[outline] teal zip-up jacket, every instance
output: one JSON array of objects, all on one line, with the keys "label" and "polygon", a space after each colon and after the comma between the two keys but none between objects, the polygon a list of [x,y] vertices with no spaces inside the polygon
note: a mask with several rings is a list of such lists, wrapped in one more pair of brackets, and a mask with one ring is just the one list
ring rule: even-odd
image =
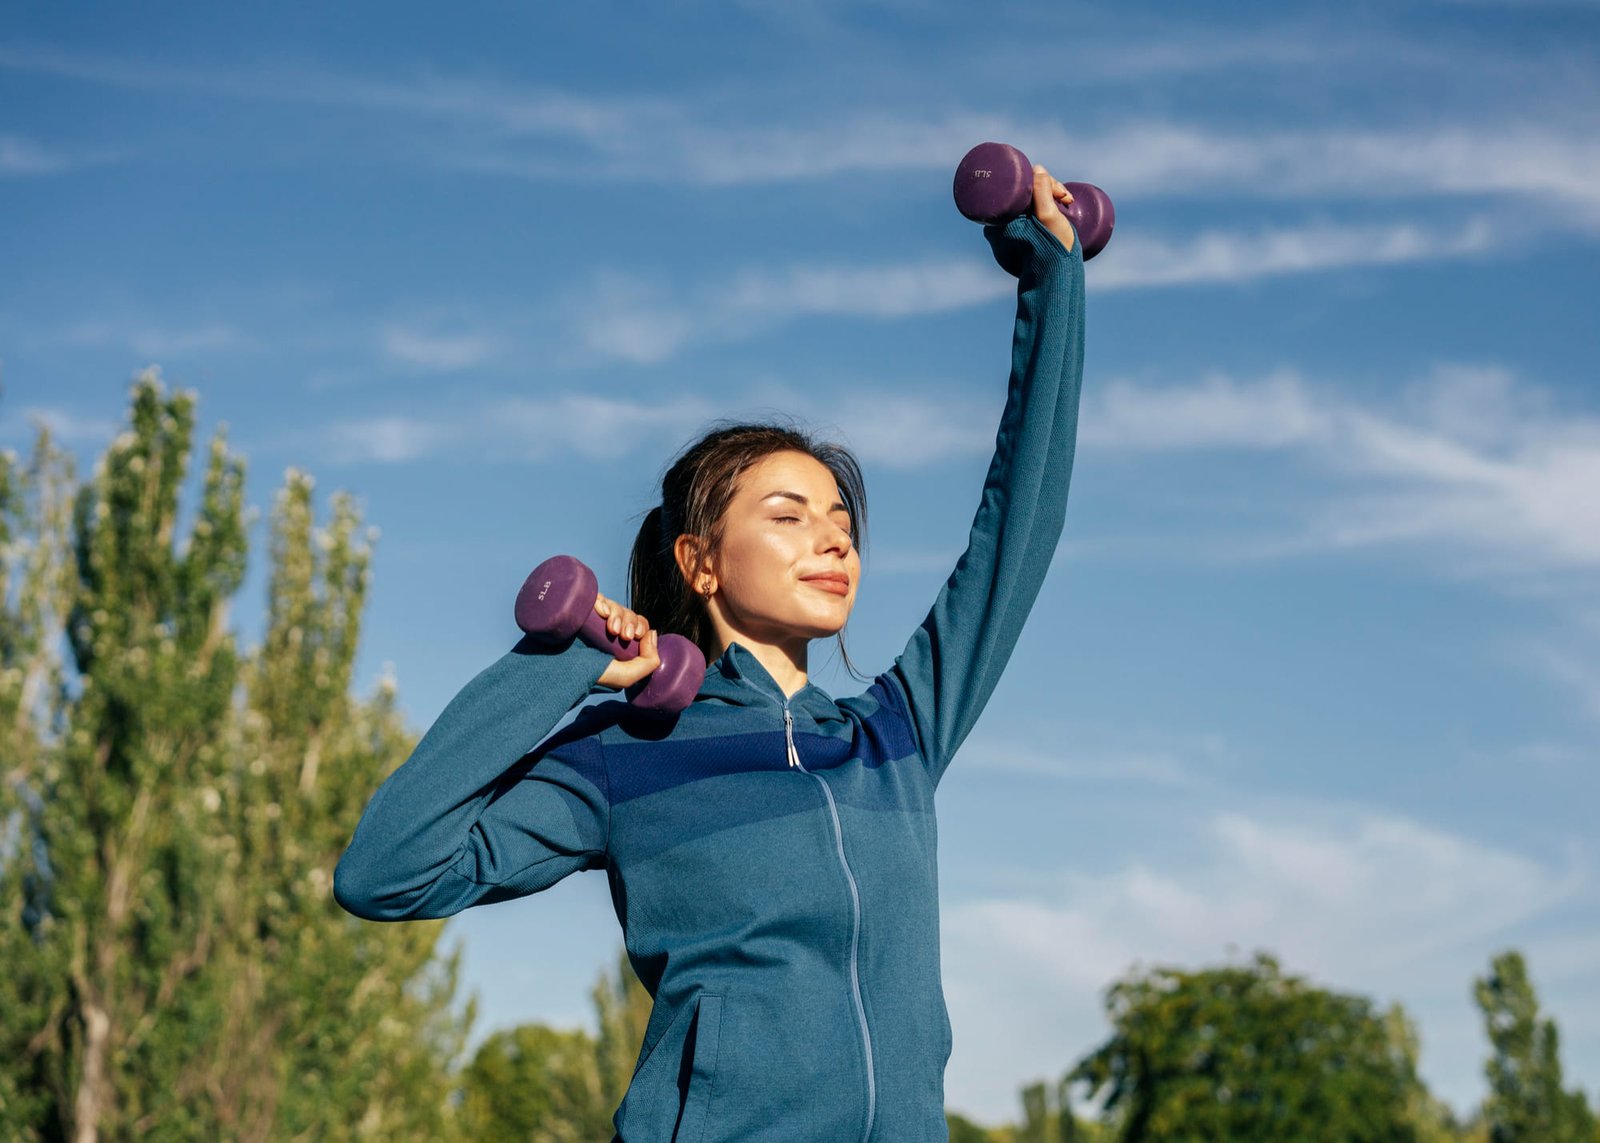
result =
[{"label": "teal zip-up jacket", "polygon": [[552,650],[525,640],[467,684],[372,798],[335,873],[334,895],[348,911],[373,920],[432,918],[541,891],[578,869],[605,870],[631,962],[655,1001],[636,1071],[614,1122],[625,1143],[836,1143],[946,1140],[942,1078],[951,1040],[940,975],[934,791],[991,694],[1042,584],[1062,527],[1074,452],[1082,357],[1083,274],[1079,243],[1070,252],[1030,215],[986,232],[1002,264],[1020,271],[1011,378],[994,454],[966,551],[901,655],[864,693],[837,701],[810,683],[788,698],[751,652],[735,642],[709,667],[695,703],[671,720],[637,715],[620,700],[588,706],[557,734],[550,731],[593,691],[609,657],[578,642]]}]

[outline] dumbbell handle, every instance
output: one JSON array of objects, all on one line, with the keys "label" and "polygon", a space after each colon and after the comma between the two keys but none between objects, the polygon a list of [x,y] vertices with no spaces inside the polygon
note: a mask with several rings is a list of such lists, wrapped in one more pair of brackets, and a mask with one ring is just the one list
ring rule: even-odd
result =
[{"label": "dumbbell handle", "polygon": [[[616,637],[607,630],[606,619],[595,611],[599,583],[593,572],[579,560],[565,555],[552,557],[536,567],[523,584],[515,604],[515,619],[525,633],[548,644],[564,644],[576,637],[624,662],[637,657],[640,650],[638,641]],[[645,679],[627,689],[629,700],[638,709],[669,713],[683,709],[693,701],[706,669],[704,655],[691,640],[671,633],[658,637],[659,666]]]}]

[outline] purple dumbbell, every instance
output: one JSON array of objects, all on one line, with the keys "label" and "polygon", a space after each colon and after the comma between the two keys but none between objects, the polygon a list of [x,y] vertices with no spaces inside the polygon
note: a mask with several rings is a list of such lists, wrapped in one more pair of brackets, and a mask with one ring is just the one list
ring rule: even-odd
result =
[{"label": "purple dumbbell", "polygon": [[[599,588],[596,576],[584,563],[570,556],[554,556],[534,568],[519,591],[515,606],[516,623],[524,632],[542,642],[554,645],[565,644],[575,636],[625,662],[638,656],[639,648],[637,641],[620,639],[608,633],[605,619],[594,610]],[[626,689],[629,701],[638,709],[662,713],[677,713],[694,701],[706,670],[705,656],[692,641],[678,634],[664,634],[658,638],[660,665],[648,678]]]},{"label": "purple dumbbell", "polygon": [[[954,178],[953,191],[958,210],[967,218],[985,224],[1003,225],[1016,216],[1026,213],[1033,203],[1033,165],[1019,149],[1003,143],[985,142],[971,149],[960,162]],[[1109,241],[1116,217],[1110,198],[1096,185],[1078,182],[1064,182],[1074,201],[1063,209],[1082,244],[1084,260],[1094,257]]]}]

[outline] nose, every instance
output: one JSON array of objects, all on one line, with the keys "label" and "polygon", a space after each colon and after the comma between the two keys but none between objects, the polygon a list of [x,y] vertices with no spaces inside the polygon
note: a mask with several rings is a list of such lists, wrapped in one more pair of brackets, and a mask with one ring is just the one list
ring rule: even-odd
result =
[{"label": "nose", "polygon": [[842,557],[849,554],[853,542],[850,533],[831,521],[825,519],[819,521],[820,531],[816,549],[819,554],[833,552]]}]

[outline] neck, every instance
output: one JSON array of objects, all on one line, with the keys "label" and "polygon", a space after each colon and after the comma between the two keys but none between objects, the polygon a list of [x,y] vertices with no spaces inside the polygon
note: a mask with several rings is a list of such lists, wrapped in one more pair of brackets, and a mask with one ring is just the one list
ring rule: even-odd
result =
[{"label": "neck", "polygon": [[790,640],[774,643],[752,639],[743,634],[719,631],[717,656],[725,652],[729,644],[736,641],[753,655],[779,686],[786,698],[791,697],[808,683],[808,639]]}]

